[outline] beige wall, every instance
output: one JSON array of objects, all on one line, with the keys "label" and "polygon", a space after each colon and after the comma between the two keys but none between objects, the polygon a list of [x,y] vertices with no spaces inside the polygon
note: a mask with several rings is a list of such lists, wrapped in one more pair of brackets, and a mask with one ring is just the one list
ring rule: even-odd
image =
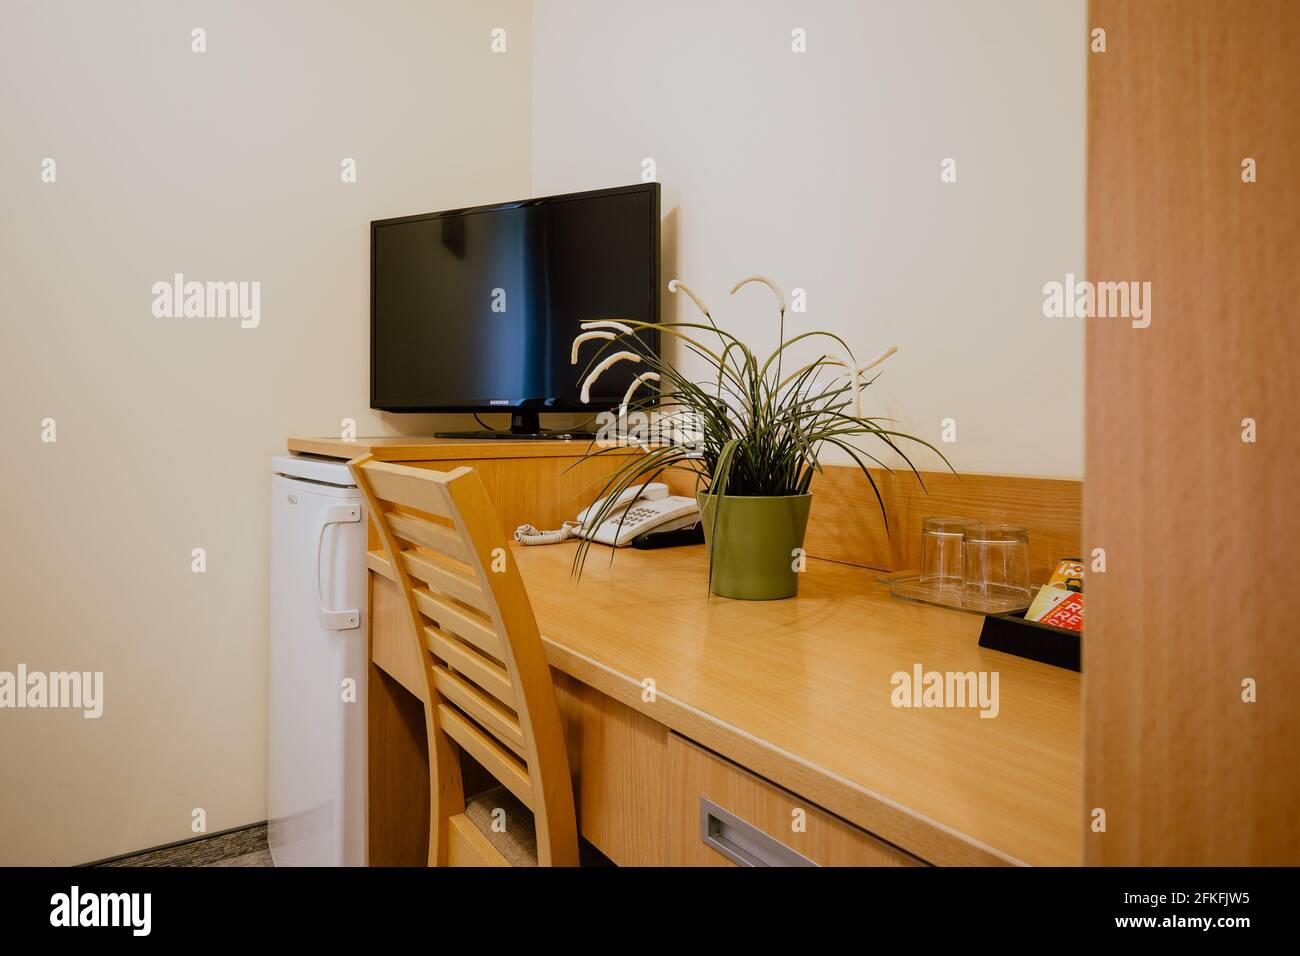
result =
[{"label": "beige wall", "polygon": [[[840,333],[863,358],[899,344],[867,406],[875,414],[897,417],[905,429],[939,444],[943,419],[956,419],[956,443],[941,446],[960,471],[1082,477],[1082,324],[1042,318],[1043,283],[1083,272],[1086,12],[1082,0],[1018,0],[878,3],[666,0],[649,5],[625,0],[535,0],[533,20],[533,189],[542,194],[637,181],[643,158],[654,158],[663,190],[667,278],[677,275],[696,289],[725,323],[765,351],[775,345],[775,311],[759,287],[727,300],[734,280],[758,272],[807,291],[807,313],[791,317],[791,331],[819,328]],[[957,183],[940,182],[941,162],[956,159]],[[806,30],[807,53],[791,52],[793,29]]]},{"label": "beige wall", "polygon": [[[0,74],[0,261],[4,261],[0,499],[5,503],[0,669],[105,671],[105,710],[98,721],[64,710],[0,710],[0,864],[75,863],[189,837],[192,808],[206,809],[209,832],[264,819],[269,459],[292,433],[337,434],[341,418],[356,418],[360,434],[431,429],[428,418],[381,419],[368,410],[368,220],[522,196],[530,192],[529,10],[526,2],[210,3],[85,3],[7,4]],[[193,279],[261,282],[261,326],[242,330],[237,320],[154,318],[151,285],[177,272]],[[507,28],[507,54],[491,53],[489,31]],[[358,183],[339,181],[344,157],[358,160]],[[206,548],[208,573],[191,573],[191,549]],[[57,419],[57,444],[41,443],[41,420]],[[207,53],[190,52],[193,27],[207,29]],[[56,159],[57,182],[40,182],[43,158]]]},{"label": "beige wall", "polygon": [[[52,710],[0,710],[0,864],[81,862],[190,836],[191,810],[204,808],[210,832],[264,818],[268,464],[288,433],[331,434],[350,416],[361,433],[432,431],[429,417],[378,415],[368,410],[367,221],[374,218],[638,180],[643,157],[654,157],[668,215],[665,272],[688,280],[761,347],[774,338],[761,294],[726,303],[731,280],[758,270],[808,290],[809,310],[791,322],[840,331],[863,354],[893,342],[903,348],[880,383],[874,409],[935,440],[943,417],[957,418],[959,442],[946,448],[959,468],[1029,474],[1081,475],[1080,330],[1041,319],[1041,284],[1083,268],[1083,4],[848,4],[552,2],[453,2],[172,4],[30,3],[8,10],[0,95],[0,261],[4,262],[0,495],[6,503],[0,669],[105,671],[104,717]],[[237,319],[155,319],[151,286],[178,271],[192,279],[261,282],[260,327],[241,330]],[[939,162],[957,158],[958,184],[939,183]],[[489,30],[507,28],[507,54],[490,53]],[[808,30],[808,54],[788,50],[793,27]],[[358,160],[358,183],[339,182],[344,157]],[[190,572],[194,547],[207,549],[207,574]],[[207,30],[207,53],[190,52],[192,28]],[[57,443],[40,442],[44,418],[57,420]],[[56,159],[57,182],[41,183],[43,158]]]}]

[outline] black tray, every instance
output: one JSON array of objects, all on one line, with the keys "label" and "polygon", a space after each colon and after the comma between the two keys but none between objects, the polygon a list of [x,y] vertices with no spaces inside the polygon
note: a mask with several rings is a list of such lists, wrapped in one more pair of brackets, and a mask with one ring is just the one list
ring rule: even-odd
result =
[{"label": "black tray", "polygon": [[1010,613],[986,616],[979,641],[979,646],[1026,658],[1077,672],[1081,671],[1081,633],[1024,620],[1024,611]]}]

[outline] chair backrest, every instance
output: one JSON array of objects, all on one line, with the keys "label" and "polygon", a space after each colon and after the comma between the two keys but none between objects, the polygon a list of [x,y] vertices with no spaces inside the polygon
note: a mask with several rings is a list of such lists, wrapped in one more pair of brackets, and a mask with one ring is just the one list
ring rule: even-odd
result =
[{"label": "chair backrest", "polygon": [[447,865],[448,820],[465,811],[458,753],[447,741],[454,741],[534,813],[539,865],[578,865],[578,850],[571,779],[553,683],[535,619],[509,545],[479,476],[464,466],[447,473],[379,461],[367,455],[348,463],[367,501],[389,562],[405,596],[426,677],[425,715],[428,732],[431,794],[430,861],[435,865]]}]

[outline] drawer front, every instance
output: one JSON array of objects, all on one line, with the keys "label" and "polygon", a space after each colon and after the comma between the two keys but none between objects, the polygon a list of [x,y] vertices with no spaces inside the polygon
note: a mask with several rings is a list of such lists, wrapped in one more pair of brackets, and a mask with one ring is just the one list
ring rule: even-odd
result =
[{"label": "drawer front", "polygon": [[398,585],[383,575],[372,570],[369,574],[370,594],[370,626],[371,658],[374,664],[394,678],[411,693],[423,701],[426,693],[426,680],[423,670],[424,663],[413,636],[408,607]]},{"label": "drawer front", "polygon": [[923,866],[920,861],[829,813],[673,733],[669,741],[671,827],[669,837],[671,863],[682,866],[788,865],[855,866]]},{"label": "drawer front", "polygon": [[669,776],[669,733],[665,727],[620,702],[553,668],[557,704],[566,742],[580,834],[619,866],[663,866],[668,864]]}]

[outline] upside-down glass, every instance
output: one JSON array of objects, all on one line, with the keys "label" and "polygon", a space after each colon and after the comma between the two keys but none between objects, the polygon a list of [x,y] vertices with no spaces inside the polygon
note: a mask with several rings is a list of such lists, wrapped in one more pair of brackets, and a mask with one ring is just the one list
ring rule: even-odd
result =
[{"label": "upside-down glass", "polygon": [[970,519],[955,517],[932,517],[923,520],[919,582],[922,586],[944,591],[962,591],[964,577],[963,542],[965,531],[971,523]]},{"label": "upside-down glass", "polygon": [[964,538],[963,555],[965,582],[965,594],[969,597],[993,600],[1027,600],[1030,593],[1028,543],[1028,533],[1026,528],[1014,525],[973,523],[967,527]]}]

